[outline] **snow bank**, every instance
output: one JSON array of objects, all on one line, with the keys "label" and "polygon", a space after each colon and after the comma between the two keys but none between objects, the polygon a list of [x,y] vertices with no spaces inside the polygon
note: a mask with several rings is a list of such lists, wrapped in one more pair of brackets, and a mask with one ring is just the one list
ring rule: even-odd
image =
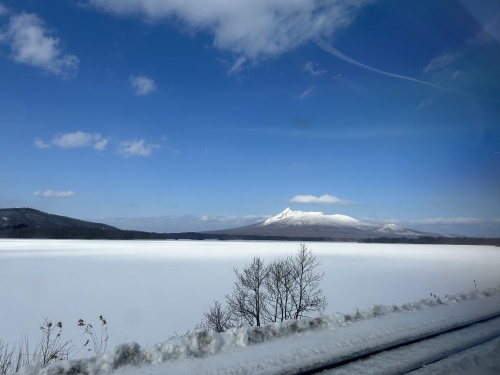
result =
[{"label": "snow bank", "polygon": [[440,297],[433,295],[429,298],[400,305],[373,305],[364,310],[357,309],[348,314],[337,313],[333,315],[274,323],[261,327],[250,327],[234,328],[222,333],[217,333],[210,330],[198,330],[185,336],[171,339],[143,349],[138,344],[133,342],[118,346],[102,355],[86,359],[72,360],[57,362],[44,367],[36,366],[29,366],[22,369],[19,373],[23,375],[57,375],[84,374],[93,375],[108,374],[118,368],[125,366],[137,366],[149,364],[159,364],[163,362],[189,358],[206,357],[235,348],[253,345],[302,332],[316,330],[333,330],[363,320],[386,316],[397,313],[413,312],[444,304],[458,303],[467,300],[500,294],[500,285],[495,288],[491,288],[480,291],[465,292],[450,296]]}]

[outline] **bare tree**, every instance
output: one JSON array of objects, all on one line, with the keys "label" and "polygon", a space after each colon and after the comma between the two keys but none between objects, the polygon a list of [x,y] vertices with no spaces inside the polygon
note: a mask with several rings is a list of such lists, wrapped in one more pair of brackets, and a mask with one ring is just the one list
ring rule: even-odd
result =
[{"label": "bare tree", "polygon": [[322,313],[327,305],[327,301],[319,285],[325,274],[316,270],[322,264],[303,243],[295,256],[275,260],[266,267],[260,258],[255,257],[250,265],[245,266],[241,272],[234,268],[236,279],[232,294],[226,296],[227,307],[223,308],[216,300],[214,305],[205,316],[205,320],[200,326],[210,328],[220,333],[231,327],[240,327],[245,324],[260,326],[269,322],[275,322],[306,317],[310,313]]},{"label": "bare tree", "polygon": [[264,322],[264,318],[267,306],[266,305],[268,296],[265,289],[265,284],[268,274],[268,270],[263,261],[258,257],[255,256],[251,264],[243,268],[241,273],[236,269],[234,269],[237,279],[234,286],[233,294],[225,296],[230,310],[238,318],[250,325],[260,326]]},{"label": "bare tree", "polygon": [[278,259],[272,262],[268,267],[268,277],[266,281],[266,287],[269,297],[269,302],[270,306],[268,310],[268,320],[273,322],[282,321],[291,318],[292,308],[292,291],[294,287],[293,270],[292,266],[293,262],[291,257],[287,257],[286,259]]},{"label": "bare tree", "polygon": [[327,305],[327,300],[319,286],[320,281],[324,278],[324,273],[317,272],[316,268],[322,264],[307,248],[305,244],[301,244],[298,252],[296,256],[293,260],[293,279],[296,281],[292,291],[292,302],[294,310],[292,318],[297,319],[305,317],[304,313],[313,312],[323,313]]}]

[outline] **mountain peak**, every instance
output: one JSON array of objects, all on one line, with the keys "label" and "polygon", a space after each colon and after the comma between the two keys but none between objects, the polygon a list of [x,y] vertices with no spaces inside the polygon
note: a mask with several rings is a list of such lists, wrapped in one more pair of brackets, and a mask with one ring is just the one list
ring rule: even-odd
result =
[{"label": "mountain peak", "polygon": [[344,225],[362,225],[362,222],[349,216],[337,214],[331,215],[326,215],[322,212],[313,212],[293,211],[289,207],[277,215],[266,220],[259,225],[265,226],[275,224],[302,225]]},{"label": "mountain peak", "polygon": [[292,211],[288,206],[285,210],[278,214],[268,219],[263,222],[264,225],[270,224],[281,220],[287,217],[293,216],[302,212],[298,211]]}]

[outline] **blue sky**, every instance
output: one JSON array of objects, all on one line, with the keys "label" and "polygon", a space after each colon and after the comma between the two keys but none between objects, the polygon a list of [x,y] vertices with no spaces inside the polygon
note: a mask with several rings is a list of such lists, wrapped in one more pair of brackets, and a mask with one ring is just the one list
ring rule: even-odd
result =
[{"label": "blue sky", "polygon": [[500,232],[500,7],[494,0],[393,1],[211,0],[50,0],[0,0],[0,207],[32,207],[56,214],[105,222],[123,228],[168,232],[215,229],[251,224],[286,209],[344,214],[363,220],[438,232],[497,237]]}]

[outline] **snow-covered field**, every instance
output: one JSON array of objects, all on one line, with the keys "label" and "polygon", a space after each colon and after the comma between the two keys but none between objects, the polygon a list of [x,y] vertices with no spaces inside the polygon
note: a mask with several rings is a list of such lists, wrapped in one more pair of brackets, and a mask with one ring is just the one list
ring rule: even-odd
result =
[{"label": "snow-covered field", "polygon": [[[39,323],[48,318],[63,322],[63,339],[71,339],[77,347],[83,339],[76,323],[79,318],[98,324],[98,316],[102,314],[108,321],[109,337],[108,349],[125,342],[135,341],[143,347],[163,341],[176,333],[181,334],[193,329],[214,299],[223,300],[226,293],[230,293],[234,280],[233,267],[240,268],[251,261],[253,256],[260,256],[265,260],[293,254],[299,249],[299,242],[142,241],[66,241],[44,240],[0,240],[0,338],[9,343],[18,342],[23,334],[28,334],[31,342],[36,342],[40,336]],[[321,261],[325,276],[322,286],[329,303],[326,314],[350,312],[357,307],[366,308],[373,304],[400,304],[429,297],[429,293],[444,296],[474,289],[474,279],[478,288],[496,287],[500,282],[500,249],[494,247],[333,243],[312,243],[306,244]]]}]

